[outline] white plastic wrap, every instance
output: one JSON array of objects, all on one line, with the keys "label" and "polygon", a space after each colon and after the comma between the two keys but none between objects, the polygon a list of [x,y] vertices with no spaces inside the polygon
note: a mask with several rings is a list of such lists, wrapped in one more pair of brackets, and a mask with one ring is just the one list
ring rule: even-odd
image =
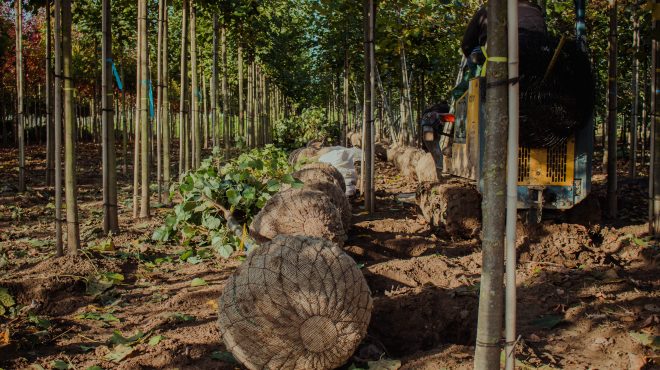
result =
[{"label": "white plastic wrap", "polygon": [[357,182],[357,175],[354,164],[356,152],[360,153],[353,148],[348,148],[337,146],[338,147],[324,148],[327,152],[319,157],[319,162],[330,164],[338,170],[344,178],[346,186],[346,195],[351,196],[355,194]]}]

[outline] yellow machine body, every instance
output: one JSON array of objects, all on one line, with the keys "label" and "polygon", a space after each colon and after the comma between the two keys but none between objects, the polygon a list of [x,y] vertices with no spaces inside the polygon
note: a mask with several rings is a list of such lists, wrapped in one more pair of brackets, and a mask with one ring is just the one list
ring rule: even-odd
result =
[{"label": "yellow machine body", "polygon": [[[578,137],[590,135],[588,130],[581,130],[562,143],[546,148],[519,147],[519,173],[518,180],[519,208],[528,208],[538,201],[533,194],[542,193],[544,208],[566,209],[572,207],[584,198],[590,189],[591,171],[585,164],[590,162],[589,145],[593,145],[592,141],[584,137],[580,147]],[[484,144],[487,139],[483,125],[485,93],[485,80],[481,78],[470,79],[468,91],[455,102],[454,110],[455,118],[451,143],[451,157],[444,161],[447,165],[445,171],[455,176],[476,181],[480,190],[484,188],[481,173],[481,165],[484,154]]]}]

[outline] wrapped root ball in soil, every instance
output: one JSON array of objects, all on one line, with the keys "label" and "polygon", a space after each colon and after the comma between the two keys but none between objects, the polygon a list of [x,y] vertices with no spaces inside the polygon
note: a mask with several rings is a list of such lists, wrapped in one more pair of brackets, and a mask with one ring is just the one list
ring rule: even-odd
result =
[{"label": "wrapped root ball in soil", "polygon": [[[344,193],[334,183],[326,181],[309,181],[304,183],[303,189],[322,192],[329,197],[340,213],[343,227],[345,231],[349,230],[352,213],[351,215],[351,205]],[[290,185],[284,185],[282,189],[285,191],[290,189]]]},{"label": "wrapped root ball in soil", "polygon": [[344,178],[338,170],[330,164],[319,162],[304,165],[300,170],[295,172],[292,176],[303,182],[311,182],[328,181],[333,183],[339,187],[344,192],[346,191],[346,187]]},{"label": "wrapped root ball in soil", "polygon": [[251,253],[226,284],[219,302],[219,323],[223,342],[239,361],[250,369],[280,369],[321,370],[337,368],[346,362],[365,336],[372,310],[372,298],[364,277],[354,261],[337,246],[327,240],[297,236],[278,236],[272,241],[265,244]]},{"label": "wrapped root ball in soil", "polygon": [[344,229],[345,231],[349,230],[351,218],[351,206],[343,191],[333,183],[322,181],[318,182],[305,182],[304,189],[322,192],[328,196],[339,211]]},{"label": "wrapped root ball in soil", "polygon": [[269,200],[253,220],[250,229],[251,236],[258,242],[266,242],[278,235],[301,235],[325,238],[342,246],[346,238],[345,230],[342,224],[340,212],[326,193],[302,188],[304,189],[291,189],[277,193]]},{"label": "wrapped root ball in soil", "polygon": [[425,153],[420,157],[415,166],[416,177],[419,182],[434,182],[438,181],[439,177],[439,172],[431,153]]},{"label": "wrapped root ball in soil", "polygon": [[361,134],[359,133],[352,133],[349,137],[349,139],[351,146],[356,147],[361,147],[362,145]]},{"label": "wrapped root ball in soil", "polygon": [[474,185],[457,180],[451,180],[447,182],[423,183],[418,186],[416,197],[417,203],[426,221],[433,227],[444,227],[445,231],[451,235],[466,237],[476,237],[481,231],[481,197]]},{"label": "wrapped root ball in soil", "polygon": [[551,61],[559,44],[559,40],[539,33],[521,31],[520,36],[520,141],[521,145],[532,147],[549,147],[563,142],[579,129],[585,126],[593,114],[595,85],[588,56],[580,50],[574,40],[567,40],[559,52],[557,60],[548,77],[544,79]]},{"label": "wrapped root ball in soil", "polygon": [[306,148],[300,148],[295,150],[290,153],[289,158],[289,163],[293,165],[306,158],[311,158],[315,156],[317,151],[315,150],[317,149],[310,148],[304,147]]}]

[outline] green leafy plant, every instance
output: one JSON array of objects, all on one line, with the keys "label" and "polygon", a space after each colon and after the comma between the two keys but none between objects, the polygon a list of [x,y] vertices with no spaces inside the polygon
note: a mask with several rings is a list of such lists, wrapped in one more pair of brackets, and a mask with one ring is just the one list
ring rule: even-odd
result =
[{"label": "green leafy plant", "polygon": [[329,143],[334,143],[339,140],[340,132],[340,127],[339,122],[328,120],[328,116],[325,109],[319,108],[309,108],[302,111],[300,115],[279,120],[274,123],[274,143],[279,147],[290,149],[288,150],[299,148],[306,145],[309,141],[316,140],[320,140]]},{"label": "green leafy plant", "polygon": [[9,308],[15,305],[15,302],[12,296],[11,296],[6,288],[0,288],[0,316],[4,316],[9,310]]},{"label": "green leafy plant", "polygon": [[171,197],[178,197],[180,201],[166,218],[164,225],[155,230],[152,236],[153,240],[163,242],[178,240],[183,246],[188,247],[179,257],[180,262],[198,263],[208,257],[207,250],[199,247],[209,247],[227,259],[239,247],[241,241],[227,230],[219,206],[230,209],[239,221],[247,225],[273,194],[280,190],[283,184],[288,184],[296,188],[303,185],[290,174],[295,170],[288,162],[287,152],[268,144],[265,148],[253,150],[238,157],[219,167],[220,158],[216,156],[206,159],[197,171],[186,173],[171,189]]}]

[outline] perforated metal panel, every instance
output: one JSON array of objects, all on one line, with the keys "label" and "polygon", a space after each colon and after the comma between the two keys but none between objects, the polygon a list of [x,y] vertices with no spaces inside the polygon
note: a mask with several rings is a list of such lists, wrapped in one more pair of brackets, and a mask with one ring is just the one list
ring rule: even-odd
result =
[{"label": "perforated metal panel", "polygon": [[527,181],[530,176],[530,154],[531,152],[529,148],[521,146],[519,149],[519,153],[518,160],[519,164],[518,175],[518,181],[520,182]]},{"label": "perforated metal panel", "polygon": [[538,148],[520,147],[518,161],[519,167],[518,184],[525,186],[572,186],[574,175],[574,163],[575,141],[574,137],[570,137],[565,143],[559,144],[549,148]]},{"label": "perforated metal panel", "polygon": [[547,162],[546,175],[550,180],[551,182],[556,183],[565,182],[567,173],[567,143],[565,142],[547,149]]}]

